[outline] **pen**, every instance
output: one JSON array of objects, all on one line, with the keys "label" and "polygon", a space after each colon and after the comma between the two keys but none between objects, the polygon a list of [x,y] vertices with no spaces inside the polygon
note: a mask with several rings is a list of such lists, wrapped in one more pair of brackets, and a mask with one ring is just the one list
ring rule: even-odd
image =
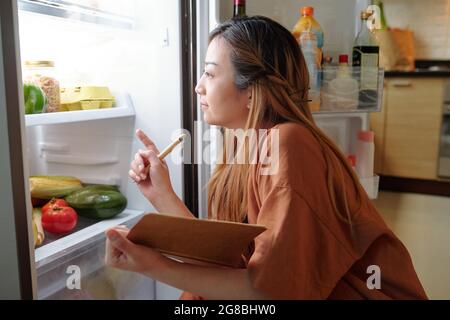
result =
[{"label": "pen", "polygon": [[171,153],[174,148],[183,141],[186,136],[186,134],[183,134],[180,136],[175,140],[158,155],[159,160],[163,160],[167,155]]},{"label": "pen", "polygon": [[[160,153],[159,152],[158,157],[162,162],[166,156],[172,152],[174,148],[184,140],[186,136],[186,134],[182,134],[168,146]],[[148,173],[149,173],[150,165],[147,165],[144,171],[145,176],[147,177]]]}]

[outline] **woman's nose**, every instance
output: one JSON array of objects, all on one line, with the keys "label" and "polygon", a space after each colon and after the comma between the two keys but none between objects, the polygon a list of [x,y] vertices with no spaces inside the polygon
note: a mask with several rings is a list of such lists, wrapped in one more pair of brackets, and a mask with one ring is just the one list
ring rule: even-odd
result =
[{"label": "woman's nose", "polygon": [[197,84],[195,88],[195,92],[199,95],[204,95],[204,90],[203,85],[202,87],[200,82],[198,83]]}]

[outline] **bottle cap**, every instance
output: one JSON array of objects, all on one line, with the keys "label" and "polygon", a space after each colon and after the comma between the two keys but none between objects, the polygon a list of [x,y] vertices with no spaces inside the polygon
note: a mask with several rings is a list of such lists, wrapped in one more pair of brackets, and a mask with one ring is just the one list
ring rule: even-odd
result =
[{"label": "bottle cap", "polygon": [[314,8],[312,7],[302,7],[301,10],[301,14],[304,16],[313,16],[314,14]]},{"label": "bottle cap", "polygon": [[360,131],[358,134],[358,139],[365,142],[373,142],[374,140],[374,132],[372,131]]},{"label": "bottle cap", "polygon": [[353,168],[354,167],[356,166],[356,156],[354,155],[349,155],[348,154],[347,159]]},{"label": "bottle cap", "polygon": [[344,54],[343,55],[339,55],[339,63],[344,63],[348,64],[348,55]]},{"label": "bottle cap", "polygon": [[237,4],[238,6],[241,5],[245,5],[246,3],[245,2],[247,1],[243,0],[236,0],[234,1],[236,6]]}]

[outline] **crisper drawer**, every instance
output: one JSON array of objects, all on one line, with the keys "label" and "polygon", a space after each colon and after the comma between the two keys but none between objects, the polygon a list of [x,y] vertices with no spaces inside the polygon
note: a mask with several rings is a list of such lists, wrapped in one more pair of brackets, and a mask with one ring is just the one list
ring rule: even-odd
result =
[{"label": "crisper drawer", "polygon": [[89,226],[82,225],[87,222],[80,219],[82,229],[63,238],[55,240],[36,250],[36,267],[39,299],[61,299],[65,300],[84,299],[154,299],[155,284],[153,280],[141,275],[111,268],[104,266],[105,248],[105,230],[116,225],[126,225],[131,228],[142,216],[142,212],[127,210],[116,218],[95,223]]}]

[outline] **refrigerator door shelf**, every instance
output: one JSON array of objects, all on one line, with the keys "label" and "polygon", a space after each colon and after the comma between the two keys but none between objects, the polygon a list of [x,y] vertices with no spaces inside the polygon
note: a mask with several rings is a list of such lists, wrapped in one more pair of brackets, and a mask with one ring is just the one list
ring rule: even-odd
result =
[{"label": "refrigerator door shelf", "polygon": [[81,251],[85,251],[87,247],[105,240],[105,231],[115,226],[122,225],[133,226],[145,212],[126,209],[124,212],[112,219],[97,221],[79,217],[75,232],[63,237],[60,237],[46,233],[46,238],[43,245],[35,250],[35,260],[36,268],[39,270],[56,261],[62,258],[72,257]]},{"label": "refrigerator door shelf", "polygon": [[103,109],[87,110],[71,111],[48,113],[30,115],[26,115],[26,126],[29,127],[43,125],[72,123],[97,120],[111,119],[129,117],[135,117],[135,112],[130,95],[125,95],[124,99],[117,99],[117,105],[121,107],[115,107]]}]

